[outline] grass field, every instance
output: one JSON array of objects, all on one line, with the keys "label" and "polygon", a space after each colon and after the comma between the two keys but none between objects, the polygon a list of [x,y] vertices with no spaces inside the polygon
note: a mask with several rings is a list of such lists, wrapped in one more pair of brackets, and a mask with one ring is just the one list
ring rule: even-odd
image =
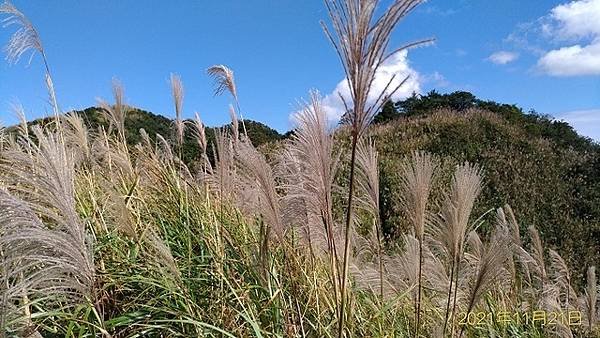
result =
[{"label": "grass field", "polygon": [[[170,77],[176,117],[169,135],[150,135],[140,129],[140,143],[130,145],[125,138],[125,119],[131,108],[124,101],[123,88],[115,82],[113,102],[102,105],[109,128],[90,129],[78,114],[61,114],[47,62],[45,76],[54,112],[51,122],[43,126],[29,126],[24,119],[15,131],[0,133],[0,336],[13,337],[272,337],[550,337],[599,337],[596,268],[589,266],[583,288],[576,288],[569,267],[556,251],[546,249],[535,226],[520,234],[519,220],[508,204],[480,215],[473,212],[484,183],[485,172],[477,163],[459,163],[449,175],[440,174],[441,159],[419,150],[404,158],[397,173],[402,214],[411,225],[396,243],[387,239],[380,223],[379,156],[371,136],[371,119],[391,94],[383,92],[375,102],[369,101],[371,77],[388,54],[389,32],[420,1],[394,1],[377,21],[376,0],[326,0],[331,20],[327,33],[338,52],[354,95],[344,125],[332,126],[327,119],[320,95],[314,91],[298,110],[295,131],[267,154],[253,146],[247,135],[232,71],[224,65],[208,68],[218,93],[232,96],[231,125],[218,131],[213,145],[208,143],[203,122],[182,120],[183,85],[176,75]],[[20,29],[7,46],[9,54],[15,60],[31,49],[46,57],[34,27],[12,4],[5,3],[0,8]],[[184,132],[192,132],[200,150],[193,170],[181,160]],[[441,196],[438,203],[432,203],[432,195]],[[349,183],[337,186],[339,178]]]}]

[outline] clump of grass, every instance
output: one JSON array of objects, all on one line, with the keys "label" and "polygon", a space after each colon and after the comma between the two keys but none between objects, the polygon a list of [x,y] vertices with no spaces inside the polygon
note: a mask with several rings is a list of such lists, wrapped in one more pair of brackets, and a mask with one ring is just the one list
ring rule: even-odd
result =
[{"label": "clump of grass", "polygon": [[[351,95],[350,100],[341,96],[345,108],[346,116],[345,120],[350,125],[351,135],[350,171],[348,181],[348,194],[344,232],[344,243],[342,273],[340,283],[341,297],[339,307],[339,314],[338,337],[343,337],[347,298],[348,269],[350,265],[350,257],[353,211],[353,205],[355,178],[355,166],[357,147],[358,142],[373,119],[374,115],[389,98],[405,83],[405,79],[395,86],[391,88],[395,75],[391,78],[381,93],[371,93],[372,85],[378,70],[387,59],[398,52],[421,42],[405,46],[388,53],[387,49],[389,44],[391,33],[400,20],[410,12],[421,1],[417,0],[395,0],[378,18],[377,11],[380,0],[357,1],[353,0],[328,0],[325,1],[332,24],[333,30],[322,24],[326,34],[332,43],[341,61]],[[369,99],[370,95],[376,96],[374,102]]]}]

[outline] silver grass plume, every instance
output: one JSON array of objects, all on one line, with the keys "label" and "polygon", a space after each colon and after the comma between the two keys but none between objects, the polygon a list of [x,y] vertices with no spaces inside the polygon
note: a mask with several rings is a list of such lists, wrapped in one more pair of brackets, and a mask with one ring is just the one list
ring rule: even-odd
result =
[{"label": "silver grass plume", "polygon": [[318,215],[319,213],[314,210],[309,210],[307,201],[304,195],[304,171],[305,167],[295,155],[290,150],[290,143],[288,142],[276,158],[275,169],[276,175],[280,181],[279,185],[284,192],[282,199],[282,217],[286,226],[290,227],[290,231],[298,231],[300,235],[301,244],[305,245],[309,250],[311,257],[320,256],[328,252],[325,230],[322,220]]},{"label": "silver grass plume", "polygon": [[357,187],[361,193],[357,199],[358,204],[365,210],[372,214],[377,219],[379,219],[379,180],[378,157],[378,153],[372,139],[367,140],[361,139],[358,144],[357,149],[357,154],[356,158],[357,162]]},{"label": "silver grass plume", "polygon": [[412,43],[388,52],[391,34],[397,24],[415,7],[423,1],[419,0],[394,0],[388,8],[378,17],[378,10],[381,0],[324,0],[331,20],[331,30],[323,21],[321,24],[327,36],[333,45],[341,61],[350,90],[352,102],[347,102],[342,96],[348,117],[348,121],[351,125],[354,133],[361,134],[370,123],[374,115],[387,100],[405,83],[406,79],[392,89],[392,83],[395,77],[391,78],[381,93],[370,93],[377,95],[376,101],[370,103],[368,99],[377,71],[385,61],[395,54],[408,48],[433,41],[429,39]]},{"label": "silver grass plume", "polygon": [[444,245],[450,257],[458,257],[462,252],[466,235],[469,231],[471,226],[470,219],[471,214],[475,201],[479,194],[482,188],[482,172],[478,166],[465,163],[457,167],[452,179],[451,190],[445,197],[443,202],[441,214],[432,223],[432,235]]},{"label": "silver grass plume", "polygon": [[235,153],[238,175],[245,185],[253,187],[258,197],[258,205],[256,209],[262,215],[269,226],[269,234],[272,227],[276,234],[281,239],[283,235],[283,225],[281,220],[280,203],[280,198],[278,194],[275,180],[275,176],[271,167],[265,158],[252,144],[249,140],[239,143]]},{"label": "silver grass plume", "polygon": [[564,296],[565,301],[564,308],[568,310],[572,304],[571,302],[571,298],[577,299],[576,293],[572,287],[571,280],[571,274],[568,265],[560,255],[559,253],[554,250],[550,249],[549,254],[551,263],[551,267],[553,267],[553,278],[559,290],[565,292],[558,296]]},{"label": "silver grass plume", "polygon": [[531,279],[528,291],[536,302],[535,305],[541,308],[547,308],[555,306],[558,300],[560,289],[550,280],[546,263],[544,256],[544,248],[538,231],[532,224],[528,229],[531,240],[529,253],[523,248],[517,248],[520,260],[526,265],[531,274]]},{"label": "silver grass plume", "polygon": [[338,295],[338,260],[335,230],[332,193],[340,156],[334,152],[334,134],[327,121],[326,114],[322,105],[320,94],[316,91],[311,91],[309,100],[305,102],[302,108],[294,117],[296,125],[295,132],[286,146],[290,156],[294,158],[299,168],[299,176],[295,184],[289,186],[287,198],[303,200],[309,222],[313,220],[318,220],[325,234],[324,242],[329,254],[332,284],[335,288],[336,300]]},{"label": "silver grass plume", "polygon": [[289,188],[292,188],[288,195],[292,197],[302,197],[307,203],[306,207],[309,213],[314,213],[315,218],[320,220],[327,232],[328,240],[332,240],[334,224],[332,205],[333,207],[332,192],[339,161],[339,154],[334,153],[334,134],[328,124],[325,112],[322,105],[320,94],[316,91],[311,91],[309,100],[304,102],[304,106],[294,117],[296,125],[295,133],[291,137],[290,141],[287,145],[287,149],[300,167],[300,179],[297,185]]},{"label": "silver grass plume", "polygon": [[2,20],[3,27],[16,26],[18,27],[17,31],[12,35],[4,49],[7,54],[6,58],[9,63],[16,64],[26,52],[33,51],[28,61],[30,63],[35,53],[39,53],[42,58],[45,68],[45,80],[49,94],[50,99],[56,118],[60,112],[58,106],[56,96],[52,79],[47,59],[40,36],[34,26],[25,15],[21,12],[9,1],[6,1],[0,5],[0,13],[8,16]]},{"label": "silver grass plume", "polygon": [[241,182],[242,190],[251,191],[254,198],[250,201],[255,201],[255,205],[251,206],[252,212],[261,216],[265,224],[264,229],[261,233],[260,254],[260,261],[265,278],[269,272],[268,260],[271,244],[273,240],[273,231],[277,240],[282,240],[284,236],[284,230],[281,215],[281,199],[277,192],[275,176],[271,167],[264,157],[252,144],[249,140],[243,140],[236,145],[235,154],[237,169],[236,173]]},{"label": "silver grass plume", "polygon": [[11,104],[11,109],[14,114],[18,118],[19,122],[17,129],[20,134],[26,138],[30,137],[29,136],[29,128],[26,116],[24,107],[19,103],[16,102]]},{"label": "silver grass plume", "polygon": [[507,220],[511,230],[515,244],[521,246],[522,244],[521,238],[520,235],[520,228],[513,211],[510,205],[506,204],[503,209],[508,217]]},{"label": "silver grass plume", "polygon": [[357,141],[362,135],[381,106],[403,85],[407,78],[394,88],[390,88],[395,77],[394,75],[380,93],[374,93],[378,98],[373,102],[369,102],[369,95],[378,70],[388,57],[409,46],[398,49],[386,55],[391,33],[400,20],[422,1],[418,0],[396,0],[378,17],[376,13],[380,0],[325,0],[333,31],[328,28],[326,24],[322,23],[323,28],[327,36],[333,45],[343,66],[351,96],[351,103],[347,102],[345,98],[340,95],[344,105],[346,114],[345,120],[351,125],[351,153],[347,210],[346,209],[343,269],[341,283],[342,296],[338,316],[338,338],[344,335],[344,328],[347,284],[347,274],[349,265],[351,242],[351,228],[353,201],[355,157]]},{"label": "silver grass plume", "polygon": [[99,105],[103,108],[103,112],[110,124],[109,130],[110,132],[110,128],[116,128],[118,134],[122,142],[126,142],[125,128],[125,124],[126,116],[129,111],[129,107],[127,107],[124,101],[124,92],[123,87],[121,83],[118,79],[113,79],[112,84],[112,91],[114,99],[114,105],[110,105],[104,101],[99,100]]},{"label": "silver grass plume", "polygon": [[[44,51],[40,37],[37,31],[33,25],[24,14],[19,11],[13,4],[6,0],[0,7],[0,14],[5,14],[9,16],[2,20],[3,27],[6,27],[14,25],[19,27],[17,31],[13,34],[4,49],[7,54],[6,59],[11,63],[16,63],[21,59],[22,55],[31,50],[39,53],[44,57]],[[31,54],[29,63],[33,57],[34,53]]]},{"label": "silver grass plume", "polygon": [[127,142],[120,136],[115,138],[109,136],[103,127],[98,128],[98,135],[93,139],[92,148],[92,156],[93,164],[99,167],[100,170],[109,169],[111,174],[106,177],[111,181],[120,180],[124,178],[128,180],[135,176],[135,170],[133,166],[132,159],[129,152]]},{"label": "silver grass plume", "polygon": [[31,153],[10,149],[6,155],[10,162],[5,161],[0,164],[4,189],[0,194],[0,203],[6,212],[0,213],[0,224],[3,230],[0,236],[0,244],[5,260],[11,267],[3,278],[19,282],[7,290],[9,298],[24,290],[32,298],[41,295],[68,299],[77,302],[84,298],[93,299],[94,266],[91,246],[92,242],[87,235],[85,227],[76,210],[74,186],[74,166],[72,156],[57,135],[43,132],[39,127],[32,127],[37,143],[24,139],[20,142],[27,142]]},{"label": "silver grass plume", "polygon": [[517,272],[517,266],[515,260],[515,258],[520,261],[523,272],[529,281],[527,263],[524,264],[520,259],[519,251],[521,247],[520,233],[518,224],[510,206],[507,204],[502,208],[498,208],[496,211],[496,227],[502,229],[510,235],[512,245],[511,246],[511,252],[506,262],[506,268],[511,276],[510,280],[511,290],[510,290],[513,302],[517,300],[518,294],[521,289],[521,277]]},{"label": "silver grass plume", "polygon": [[159,153],[161,158],[166,161],[168,162],[172,162],[174,157],[174,155],[171,148],[171,144],[160,134],[156,134],[157,146],[157,153]]},{"label": "silver grass plume", "polygon": [[494,232],[487,244],[480,243],[479,254],[476,261],[470,285],[470,297],[468,307],[468,311],[474,309],[479,301],[486,292],[490,290],[494,283],[501,281],[503,276],[506,276],[507,271],[504,268],[504,262],[508,259],[511,243],[509,235],[504,228],[498,227]]},{"label": "silver grass plume", "polygon": [[421,305],[422,275],[422,264],[423,256],[422,251],[424,231],[428,216],[427,207],[435,171],[438,165],[437,160],[428,154],[421,152],[414,152],[410,158],[406,159],[402,164],[400,170],[400,181],[401,203],[413,226],[414,233],[419,243],[419,251],[417,293],[417,297],[415,297],[415,334],[419,336]]},{"label": "silver grass plume", "polygon": [[230,117],[232,125],[231,129],[232,131],[232,136],[234,144],[236,144],[239,140],[240,139],[239,134],[239,124],[237,116],[237,114],[233,105],[230,105],[229,108]]},{"label": "silver grass plume", "polygon": [[[506,260],[509,258],[511,242],[510,236],[504,227],[497,227],[492,235],[488,244],[484,246],[479,239],[477,247],[478,254],[474,256],[476,261],[474,265],[473,270],[469,275],[472,276],[469,285],[468,300],[466,313],[470,313],[477,305],[485,293],[491,290],[495,283],[500,282],[507,273],[504,268]],[[473,238],[479,238],[476,233],[472,230]],[[459,335],[462,336],[464,325]]]},{"label": "silver grass plume", "polygon": [[6,128],[4,126],[0,121],[0,156],[3,149],[4,149],[7,142]]},{"label": "silver grass plume", "polygon": [[234,77],[234,73],[231,69],[224,65],[215,65],[208,68],[207,72],[213,79],[215,83],[214,95],[217,96],[222,94],[227,90],[237,102],[237,90]]},{"label": "silver grass plume", "polygon": [[233,144],[230,136],[225,129],[215,129],[215,136],[214,150],[215,158],[215,167],[210,178],[212,190],[218,193],[220,203],[223,203],[227,199],[232,196],[235,182],[235,162]]},{"label": "silver grass plume", "polygon": [[544,258],[544,251],[543,246],[538,230],[533,225],[528,228],[531,239],[531,256],[533,259],[532,266],[534,267],[534,271],[542,288],[543,289],[548,279],[546,266]]},{"label": "silver grass plume", "polygon": [[90,135],[87,127],[82,117],[77,113],[73,112],[64,116],[63,118],[66,122],[64,128],[66,145],[73,151],[76,165],[91,158]]},{"label": "silver grass plume", "polygon": [[195,118],[192,122],[192,131],[191,129],[192,136],[196,141],[200,149],[200,155],[201,159],[202,167],[204,171],[204,175],[203,179],[206,179],[206,174],[211,173],[212,171],[212,167],[207,155],[208,145],[206,135],[206,130],[205,126],[200,117],[196,111]]},{"label": "silver grass plume", "polygon": [[450,303],[452,288],[454,284],[453,314],[456,303],[456,298],[458,278],[460,271],[460,264],[464,249],[465,238],[471,229],[472,225],[470,221],[471,214],[475,201],[479,194],[482,188],[482,173],[478,166],[465,163],[457,167],[453,176],[450,193],[445,196],[440,216],[432,222],[432,235],[445,249],[448,254],[450,262],[450,284],[447,301],[444,328],[444,333],[450,313]]},{"label": "silver grass plume", "polygon": [[399,295],[408,293],[412,302],[414,303],[418,297],[417,290],[419,267],[419,244],[418,239],[411,234],[404,234],[402,237],[402,241],[404,245],[402,252],[386,259],[386,268],[389,272],[390,283],[394,286],[395,292]]},{"label": "silver grass plume", "polygon": [[217,96],[222,95],[226,90],[230,93],[234,100],[236,104],[241,119],[242,125],[244,131],[244,135],[247,136],[247,133],[245,125],[243,116],[241,111],[237,92],[237,88],[234,76],[234,72],[228,67],[224,65],[215,65],[208,68],[207,71],[208,75],[213,78],[214,82],[214,95]]},{"label": "silver grass plume", "polygon": [[383,240],[383,232],[381,228],[380,207],[380,203],[378,153],[373,141],[361,139],[358,144],[356,156],[357,164],[357,186],[359,193],[357,199],[358,205],[367,211],[372,214],[373,219],[372,228],[370,232],[371,244],[378,257],[379,285],[379,294],[382,301],[384,294],[384,287]]},{"label": "silver grass plume", "polygon": [[175,74],[171,74],[170,77],[171,92],[175,108],[176,117],[175,122],[175,134],[178,145],[180,147],[182,146],[185,129],[185,125],[182,117],[183,101],[184,95],[184,91],[180,76]]},{"label": "silver grass plume", "polygon": [[196,111],[195,116],[195,118],[193,122],[193,134],[198,144],[203,156],[205,156],[207,151],[207,139],[206,137],[205,126],[200,117],[198,113]]},{"label": "silver grass plume", "polygon": [[415,152],[402,163],[400,170],[401,203],[413,226],[415,237],[421,241],[423,237],[428,216],[427,211],[427,205],[429,198],[436,169],[438,165],[437,159],[426,153],[422,152]]},{"label": "silver grass plume", "polygon": [[[47,72],[45,76],[45,81],[48,92],[50,104],[52,105],[54,112],[55,116],[57,119],[57,123],[59,123],[58,117],[60,113],[60,111],[58,107],[58,102],[56,96],[56,94],[53,81],[51,76]],[[60,123],[59,126],[60,128]]]}]

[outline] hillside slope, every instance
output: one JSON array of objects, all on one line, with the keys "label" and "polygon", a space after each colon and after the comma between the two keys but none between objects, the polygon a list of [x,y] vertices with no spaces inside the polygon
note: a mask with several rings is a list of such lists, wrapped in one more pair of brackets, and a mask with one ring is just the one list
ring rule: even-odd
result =
[{"label": "hillside slope", "polygon": [[[388,103],[376,118],[371,134],[380,153],[381,199],[381,213],[385,230],[393,239],[407,229],[399,203],[398,172],[402,158],[414,150],[424,150],[443,158],[443,176],[439,184],[444,185],[456,164],[466,161],[478,164],[484,168],[486,184],[475,211],[480,214],[510,203],[521,222],[521,232],[526,235],[528,227],[533,225],[539,229],[544,242],[568,259],[569,265],[575,269],[574,281],[583,280],[584,267],[600,263],[600,147],[590,140],[580,136],[567,124],[532,112],[526,113],[516,106],[480,100],[465,92],[442,94],[432,92],[425,96],[415,96],[396,103]],[[128,142],[134,145],[140,141],[139,129],[143,128],[152,137],[158,133],[171,140],[172,120],[137,108],[127,114],[125,125]],[[287,137],[259,122],[245,120],[249,136],[255,147],[270,142],[274,144]],[[78,112],[94,131],[100,126],[108,127],[108,122],[98,108],[92,107]],[[193,164],[198,158],[198,147],[188,131],[182,155],[185,162]],[[214,128],[207,128],[208,156],[212,158],[212,144],[214,140]],[[32,123],[45,123],[43,119]]]},{"label": "hillside slope", "polygon": [[584,272],[582,267],[597,264],[600,260],[600,147],[584,137],[580,137],[567,124],[534,114],[526,114],[514,106],[479,101],[468,104],[460,110],[455,106],[444,104],[421,110],[402,110],[403,101],[395,116],[373,127],[371,132],[380,153],[380,167],[382,179],[382,209],[383,220],[388,231],[395,235],[404,228],[401,217],[398,192],[398,175],[400,159],[414,150],[424,150],[443,158],[443,171],[449,175],[455,164],[467,161],[476,163],[484,168],[486,183],[476,210],[480,214],[508,203],[512,206],[519,219],[522,233],[526,235],[528,226],[534,225],[540,230],[543,240],[549,247],[557,249],[576,271],[575,280],[581,280]]},{"label": "hillside slope", "polygon": [[[134,145],[141,141],[140,129],[144,129],[148,135],[152,138],[159,134],[169,141],[173,139],[173,121],[167,117],[137,108],[132,108],[126,113],[125,126],[125,132],[128,143]],[[252,141],[253,145],[257,147],[266,143],[277,141],[285,137],[275,130],[260,122],[249,120],[244,120],[249,139]],[[107,129],[109,128],[109,122],[99,107],[90,107],[83,110],[69,112],[68,114],[75,113],[80,115],[86,123],[89,129],[96,132],[100,127]],[[182,156],[185,162],[189,164],[197,160],[199,149],[197,143],[193,140],[191,128],[187,128],[185,134],[183,152]],[[213,157],[213,150],[210,145],[214,143],[216,129],[225,127],[230,128],[231,124],[220,126],[206,128],[206,136],[209,147],[207,151],[209,158]],[[51,122],[52,118],[36,119],[29,123],[33,125],[38,124],[44,125]],[[193,121],[186,120],[186,124]],[[16,127],[10,127],[9,131]],[[240,123],[240,133],[242,129]]]}]

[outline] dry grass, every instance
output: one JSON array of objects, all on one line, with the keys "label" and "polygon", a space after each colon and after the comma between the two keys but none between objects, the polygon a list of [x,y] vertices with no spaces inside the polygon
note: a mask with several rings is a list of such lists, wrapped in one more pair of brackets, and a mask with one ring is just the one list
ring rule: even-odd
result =
[{"label": "dry grass", "polygon": [[[232,70],[224,66],[211,67],[209,72],[216,80],[216,95],[228,90],[236,101],[231,111],[232,127],[218,130],[214,144],[208,144],[204,125],[197,114],[192,131],[200,148],[201,166],[195,173],[180,159],[184,125],[182,107],[183,87],[177,76],[171,78],[176,115],[174,145],[162,135],[149,135],[141,129],[141,144],[128,145],[125,133],[127,111],[121,85],[114,83],[114,105],[103,104],[110,128],[90,131],[79,115],[67,115],[44,127],[28,127],[23,114],[21,126],[7,136],[0,128],[0,336],[93,336],[116,337],[166,336],[173,337],[207,336],[308,337],[357,336],[495,336],[597,336],[598,292],[594,266],[589,268],[586,287],[578,298],[568,266],[558,252],[546,248],[534,226],[522,239],[516,215],[508,205],[496,211],[496,218],[472,214],[483,184],[483,170],[475,164],[458,164],[445,192],[434,191],[432,182],[438,178],[438,160],[421,151],[405,158],[398,175],[402,183],[402,212],[413,223],[412,233],[406,233],[398,243],[385,240],[380,218],[379,156],[373,142],[362,137],[378,104],[367,101],[373,74],[385,58],[391,30],[419,1],[396,1],[377,18],[376,0],[327,0],[335,34],[329,34],[342,59],[353,96],[348,104],[352,153],[338,146],[344,133],[328,124],[320,95],[314,91],[295,117],[296,129],[270,162],[245,135],[238,134],[237,115],[241,114]],[[480,326],[460,325],[460,314],[535,311],[582,311],[584,327],[540,326],[524,323],[501,324],[494,320]],[[8,43],[14,58],[31,49],[44,54],[37,34],[27,19],[9,4],[1,5],[0,10],[25,29]],[[340,159],[351,156],[349,192],[337,188],[334,180],[342,173]],[[430,195],[437,192],[445,195],[441,206],[430,203]],[[345,216],[336,212],[335,201],[345,202]],[[207,157],[207,147],[214,147],[214,163]],[[448,112],[427,118],[453,119]]]}]

